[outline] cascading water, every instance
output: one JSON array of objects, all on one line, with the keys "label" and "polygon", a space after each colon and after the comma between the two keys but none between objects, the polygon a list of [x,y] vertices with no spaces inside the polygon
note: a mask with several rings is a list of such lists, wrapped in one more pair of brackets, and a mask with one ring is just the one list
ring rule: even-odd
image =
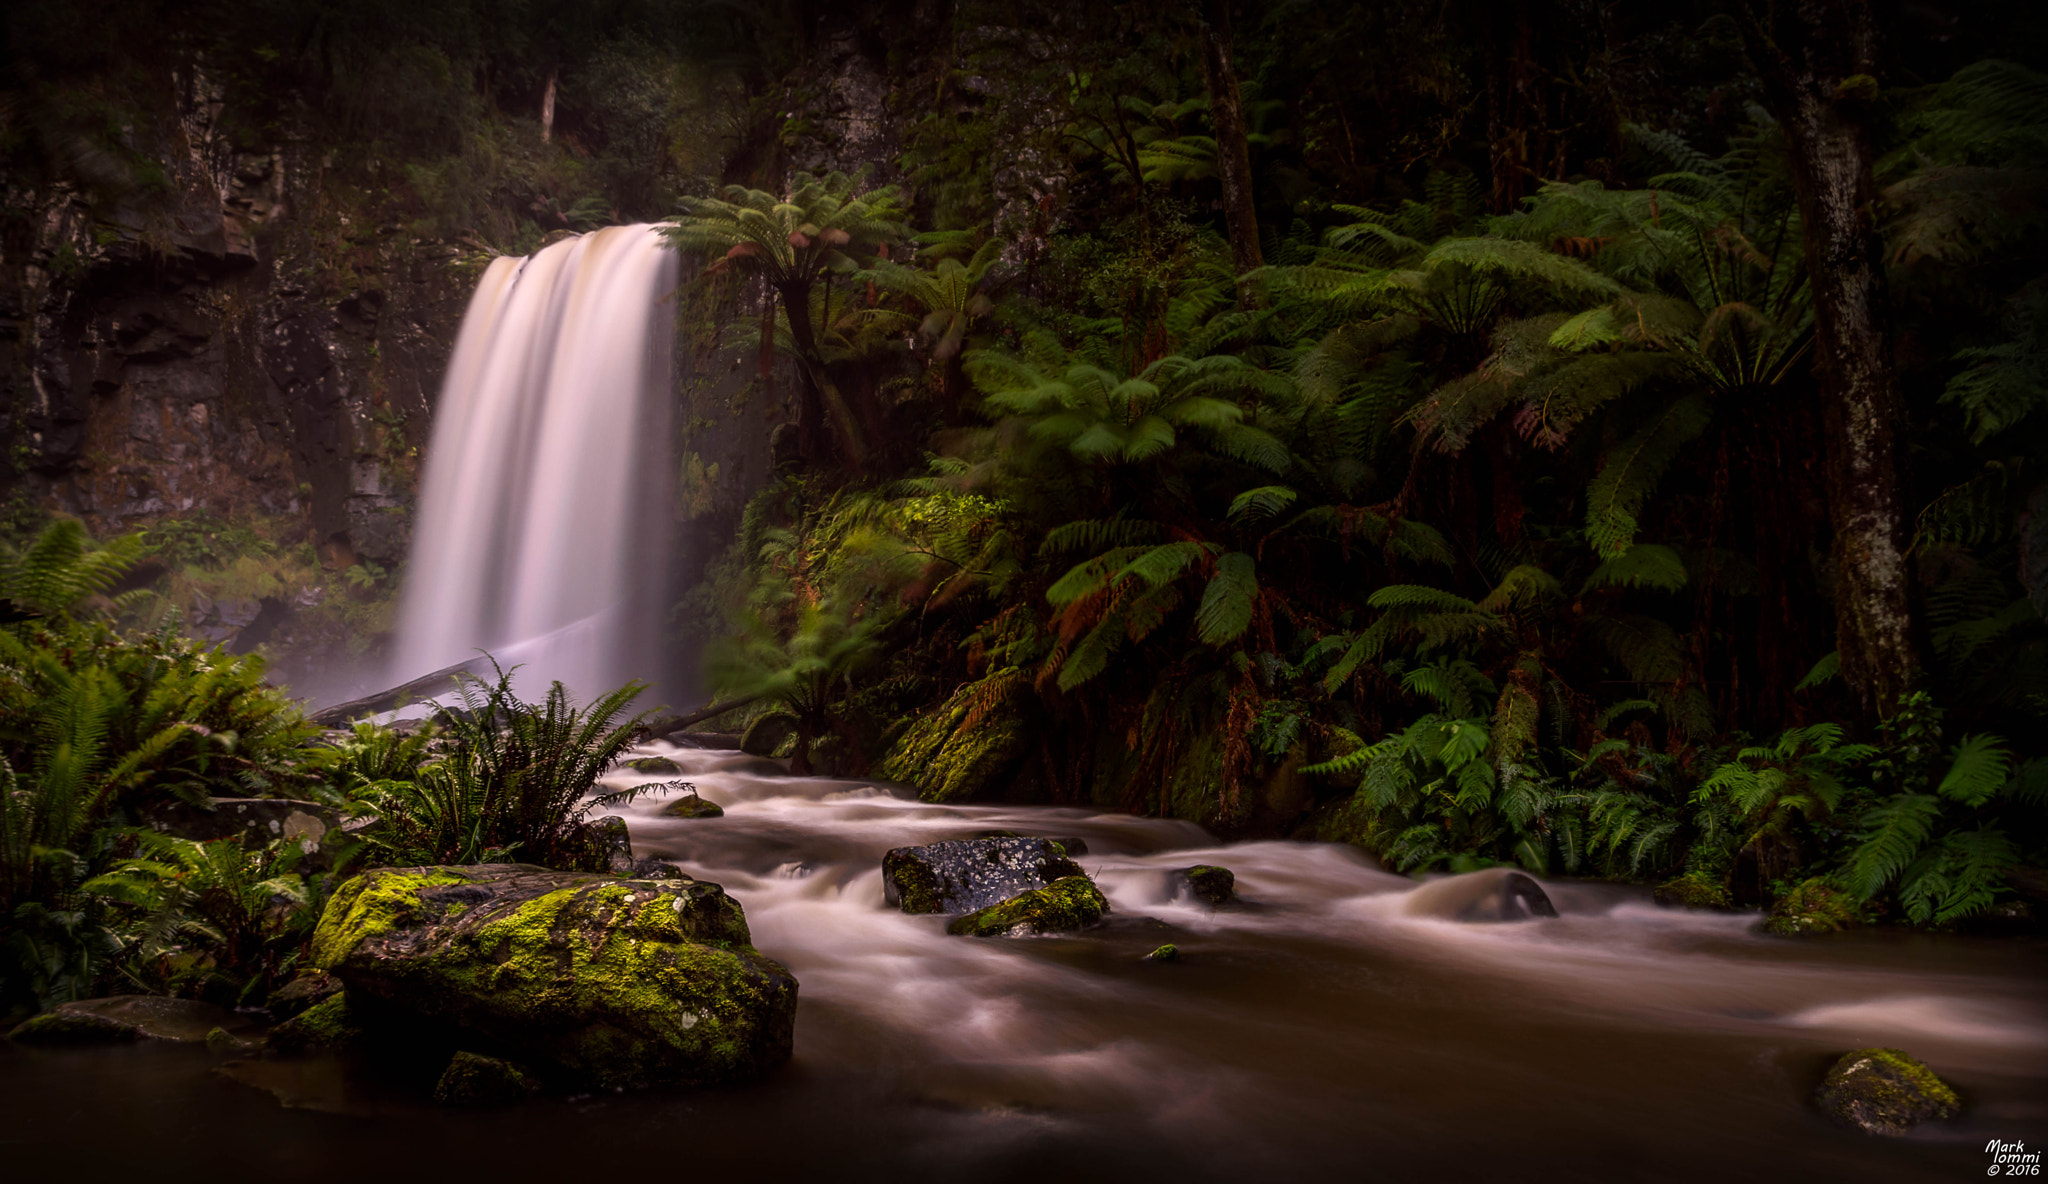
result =
[{"label": "cascading water", "polygon": [[418,526],[409,563],[393,676],[402,680],[489,652],[506,667],[521,664],[520,689],[530,697],[552,678],[586,699],[631,678],[654,676],[660,588],[664,585],[673,309],[667,298],[677,283],[678,261],[651,224],[612,227],[560,242],[526,258],[499,257],[485,272],[463,322],[444,385],[429,450]]}]

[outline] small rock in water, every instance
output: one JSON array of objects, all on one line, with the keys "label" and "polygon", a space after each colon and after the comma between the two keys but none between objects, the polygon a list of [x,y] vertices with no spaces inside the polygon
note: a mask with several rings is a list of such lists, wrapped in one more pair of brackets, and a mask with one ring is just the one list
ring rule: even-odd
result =
[{"label": "small rock in water", "polygon": [[1154,962],[1167,962],[1179,960],[1180,954],[1176,945],[1169,943],[1160,946],[1145,956],[1142,960]]},{"label": "small rock in water", "polygon": [[1046,888],[1032,890],[953,920],[946,929],[949,934],[982,937],[1001,936],[1018,937],[1079,930],[1097,922],[1109,911],[1109,904],[1094,883],[1082,874],[1061,878]]},{"label": "small rock in water", "polygon": [[675,800],[664,806],[659,812],[660,816],[670,818],[693,819],[722,817],[724,813],[722,806],[693,794]]},{"label": "small rock in water", "polygon": [[336,993],[272,1030],[263,1043],[267,1051],[288,1055],[324,1051],[337,1051],[357,1046],[365,1042],[366,1034],[348,1008],[345,993]]},{"label": "small rock in water", "polygon": [[885,899],[910,914],[966,913],[987,908],[1023,893],[1049,886],[1065,877],[1082,876],[1082,869],[1049,839],[1004,837],[954,841],[890,850],[884,858]]},{"label": "small rock in water", "polygon": [[1183,891],[1213,908],[1228,904],[1235,900],[1234,873],[1222,866],[1198,865],[1177,871],[1177,894]]},{"label": "small rock in water", "polygon": [[208,1032],[204,1042],[211,1052],[226,1054],[234,1054],[248,1051],[256,1047],[255,1043],[229,1032],[225,1028],[216,1027]]},{"label": "small rock in water", "polygon": [[521,1067],[509,1061],[458,1050],[454,1055],[435,1086],[434,1100],[444,1105],[484,1105],[505,1104],[523,1100],[539,1091],[539,1083]]},{"label": "small rock in water", "polygon": [[265,1004],[274,1019],[281,1021],[291,1019],[341,991],[342,985],[339,980],[323,972],[307,970],[271,993]]},{"label": "small rock in water", "polygon": [[650,857],[638,860],[633,865],[631,874],[633,879],[662,880],[689,880],[693,879],[672,864]]},{"label": "small rock in water", "polygon": [[653,755],[630,759],[624,762],[625,767],[635,772],[644,774],[671,775],[680,774],[683,770],[676,762],[666,756]]},{"label": "small rock in water", "polygon": [[200,1001],[141,995],[125,995],[63,1003],[20,1024],[9,1036],[19,1043],[57,1044],[131,1041],[144,1039],[203,1044],[215,1028],[238,1032],[256,1027],[253,1020]]},{"label": "small rock in water", "polygon": [[1825,1114],[1868,1134],[1900,1136],[1923,1121],[1952,1118],[1961,1112],[1961,1102],[1952,1088],[1924,1064],[1899,1049],[1871,1048],[1849,1052],[1834,1064],[1814,1097]]}]

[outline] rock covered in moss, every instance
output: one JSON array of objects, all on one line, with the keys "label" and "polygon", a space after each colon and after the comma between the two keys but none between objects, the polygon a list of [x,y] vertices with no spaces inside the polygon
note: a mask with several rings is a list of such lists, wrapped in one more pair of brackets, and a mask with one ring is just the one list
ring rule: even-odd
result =
[{"label": "rock covered in moss", "polygon": [[1832,1118],[1869,1134],[1900,1135],[1922,1122],[1958,1116],[1962,1103],[1952,1088],[1924,1064],[1899,1049],[1871,1048],[1846,1053],[1832,1067],[1814,1096],[1821,1109]]},{"label": "rock covered in moss", "polygon": [[317,1004],[341,992],[343,984],[332,975],[318,971],[307,971],[301,973],[271,993],[266,1002],[266,1008],[275,1020],[289,1020]]},{"label": "rock covered in moss", "polygon": [[771,757],[788,741],[796,735],[799,720],[791,712],[771,711],[753,720],[742,735],[739,747],[744,754],[759,757]]},{"label": "rock covered in moss", "polygon": [[1653,901],[1660,906],[1690,909],[1727,911],[1735,906],[1727,886],[1718,878],[1694,871],[1666,881],[1653,889]]},{"label": "rock covered in moss", "polygon": [[1076,931],[1100,921],[1110,906],[1094,883],[1079,873],[1058,880],[1049,886],[1024,893],[953,920],[946,929],[949,934],[982,937],[1004,936],[1017,937]]},{"label": "rock covered in moss", "polygon": [[704,819],[722,817],[724,813],[722,806],[694,794],[667,803],[659,812],[661,817],[687,819]]},{"label": "rock covered in moss", "polygon": [[754,950],[741,908],[718,885],[694,880],[631,880],[503,864],[374,870],[343,885],[330,901],[309,948],[310,959],[345,982],[351,1008],[370,1024],[437,1028],[453,1042],[503,1050],[545,1076],[608,1087],[725,1083],[759,1078],[789,1059],[798,985],[783,967]]},{"label": "rock covered in moss", "polygon": [[61,1044],[155,1040],[203,1044],[216,1027],[236,1034],[256,1027],[249,1018],[197,1000],[140,995],[124,995],[62,1003],[20,1024],[10,1034],[10,1038],[21,1043]]},{"label": "rock covered in moss", "polygon": [[521,1101],[539,1091],[540,1083],[528,1072],[513,1062],[466,1051],[457,1051],[436,1083],[433,1095],[435,1102],[445,1105],[497,1105]]},{"label": "rock covered in moss", "polygon": [[1063,878],[1081,875],[1083,870],[1057,846],[1047,839],[1014,837],[961,840],[890,850],[883,859],[885,899],[910,914],[959,914],[984,909],[1024,892],[1044,888]]},{"label": "rock covered in moss", "polygon": [[217,1027],[207,1033],[204,1042],[209,1050],[218,1054],[232,1055],[249,1051],[257,1047],[256,1042],[248,1040],[223,1028]]},{"label": "rock covered in moss", "polygon": [[1154,962],[1164,962],[1179,961],[1180,953],[1176,945],[1168,943],[1160,946],[1144,956],[1143,961]]},{"label": "rock covered in moss", "polygon": [[1234,873],[1226,868],[1210,865],[1197,865],[1174,872],[1176,895],[1188,895],[1214,908],[1228,904],[1235,900]]},{"label": "rock covered in moss", "polygon": [[337,993],[272,1029],[264,1041],[266,1050],[289,1055],[327,1051],[338,1051],[359,1046],[366,1041],[367,1034],[349,1007],[345,993]]},{"label": "rock covered in moss", "polygon": [[[945,703],[918,718],[905,728],[874,766],[873,775],[914,785],[925,802],[968,801],[1008,781],[1030,751],[1035,731],[1027,725],[1029,683],[1008,668],[957,690]],[[994,702],[1004,705],[991,711]]]},{"label": "rock covered in moss", "polygon": [[623,763],[626,768],[636,773],[658,775],[679,775],[683,769],[673,760],[665,756],[652,755],[629,759]]},{"label": "rock covered in moss", "polygon": [[1855,899],[1821,878],[1813,878],[1800,883],[1773,904],[1764,928],[1770,933],[1787,936],[1835,932],[1855,927],[1861,923],[1861,914]]},{"label": "rock covered in moss", "polygon": [[630,874],[634,861],[629,830],[624,819],[616,816],[605,816],[592,821],[586,832],[586,839],[593,851],[591,864],[582,864],[579,860],[579,866],[606,867],[615,874]]}]

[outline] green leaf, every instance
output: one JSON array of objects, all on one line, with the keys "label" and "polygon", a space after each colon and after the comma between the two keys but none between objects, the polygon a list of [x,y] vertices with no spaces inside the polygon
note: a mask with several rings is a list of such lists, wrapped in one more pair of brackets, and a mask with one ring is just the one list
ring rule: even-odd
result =
[{"label": "green leaf", "polygon": [[1197,610],[1196,621],[1198,635],[1203,642],[1213,646],[1224,645],[1239,638],[1250,624],[1259,590],[1254,557],[1241,552],[1230,552],[1217,559],[1215,575],[1210,580]]}]

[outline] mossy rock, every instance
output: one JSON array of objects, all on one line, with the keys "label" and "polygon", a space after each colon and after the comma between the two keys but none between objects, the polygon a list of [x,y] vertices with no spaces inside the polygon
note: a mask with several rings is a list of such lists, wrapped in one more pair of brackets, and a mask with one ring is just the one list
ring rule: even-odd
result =
[{"label": "mossy rock", "polygon": [[438,1080],[432,1096],[437,1103],[456,1106],[499,1105],[521,1101],[538,1092],[541,1085],[530,1073],[511,1061],[457,1050]]},{"label": "mossy rock", "polygon": [[252,1019],[200,1001],[145,995],[123,995],[63,1003],[20,1024],[9,1035],[19,1043],[66,1044],[159,1040],[187,1043],[206,1043],[209,1033],[218,1027],[237,1034],[257,1027]]},{"label": "mossy rock", "polygon": [[782,711],[771,711],[753,720],[741,737],[739,748],[745,754],[758,757],[771,757],[789,740],[795,737],[800,722],[794,714]]},{"label": "mossy rock", "polygon": [[1717,877],[1695,872],[1677,877],[1658,885],[1653,891],[1653,899],[1656,904],[1667,907],[1702,910],[1728,911],[1734,909],[1734,902],[1726,885]]},{"label": "mossy rock", "polygon": [[1833,886],[1823,878],[1813,878],[1800,883],[1773,904],[1765,924],[1766,931],[1781,936],[1796,936],[1841,931],[1862,924],[1861,910],[1853,897]]},{"label": "mossy rock", "polygon": [[1097,922],[1109,911],[1109,904],[1095,884],[1084,875],[1074,875],[1059,880],[1045,888],[1033,890],[953,920],[947,927],[948,934],[981,937],[1019,937],[1080,930]]},{"label": "mossy rock", "polygon": [[1925,1065],[1898,1048],[1871,1048],[1848,1052],[1834,1063],[1814,1097],[1821,1109],[1833,1119],[1872,1135],[1901,1135],[1922,1122],[1957,1117],[1963,1104],[1953,1089]]},{"label": "mossy rock", "polygon": [[1175,872],[1177,893],[1182,891],[1214,909],[1235,901],[1234,873],[1223,867],[1208,865],[1197,865]]},{"label": "mossy rock", "polygon": [[1063,878],[1083,873],[1062,849],[1047,839],[1015,837],[960,840],[890,850],[883,859],[885,899],[910,914],[968,913],[1002,902],[1023,892],[1046,887]]},{"label": "mossy rock", "polygon": [[630,759],[624,762],[624,767],[636,773],[655,775],[680,775],[683,771],[681,766],[667,756],[653,755]]},{"label": "mossy rock", "polygon": [[[906,728],[872,768],[872,775],[916,786],[923,801],[937,803],[971,800],[1003,780],[1028,753],[1034,732],[1024,719],[1024,701],[1018,692],[1029,684],[1018,679],[1014,671],[1004,671],[961,688],[943,704],[922,716]],[[966,723],[989,695],[999,696],[1003,709],[982,711],[972,727]]]},{"label": "mossy rock", "polygon": [[1169,943],[1160,946],[1144,956],[1143,961],[1154,962],[1171,962],[1180,960],[1180,953],[1176,945]]},{"label": "mossy rock", "polygon": [[367,1033],[350,1009],[345,994],[335,994],[271,1030],[263,1045],[268,1051],[289,1055],[326,1051],[338,1051],[358,1047],[367,1041]]},{"label": "mossy rock", "polygon": [[669,802],[659,811],[659,815],[666,818],[699,819],[723,817],[724,811],[722,806],[693,794]]},{"label": "mossy rock", "polygon": [[265,1004],[273,1019],[288,1020],[339,993],[343,989],[341,981],[324,972],[308,971],[301,973],[271,993]]},{"label": "mossy rock", "polygon": [[343,980],[361,1015],[439,1033],[451,1043],[501,1050],[548,1079],[613,1088],[714,1084],[757,1079],[789,1059],[798,985],[783,967],[753,950],[742,910],[718,885],[696,880],[638,880],[505,864],[374,870],[343,885],[330,901],[309,947],[310,960]]}]

